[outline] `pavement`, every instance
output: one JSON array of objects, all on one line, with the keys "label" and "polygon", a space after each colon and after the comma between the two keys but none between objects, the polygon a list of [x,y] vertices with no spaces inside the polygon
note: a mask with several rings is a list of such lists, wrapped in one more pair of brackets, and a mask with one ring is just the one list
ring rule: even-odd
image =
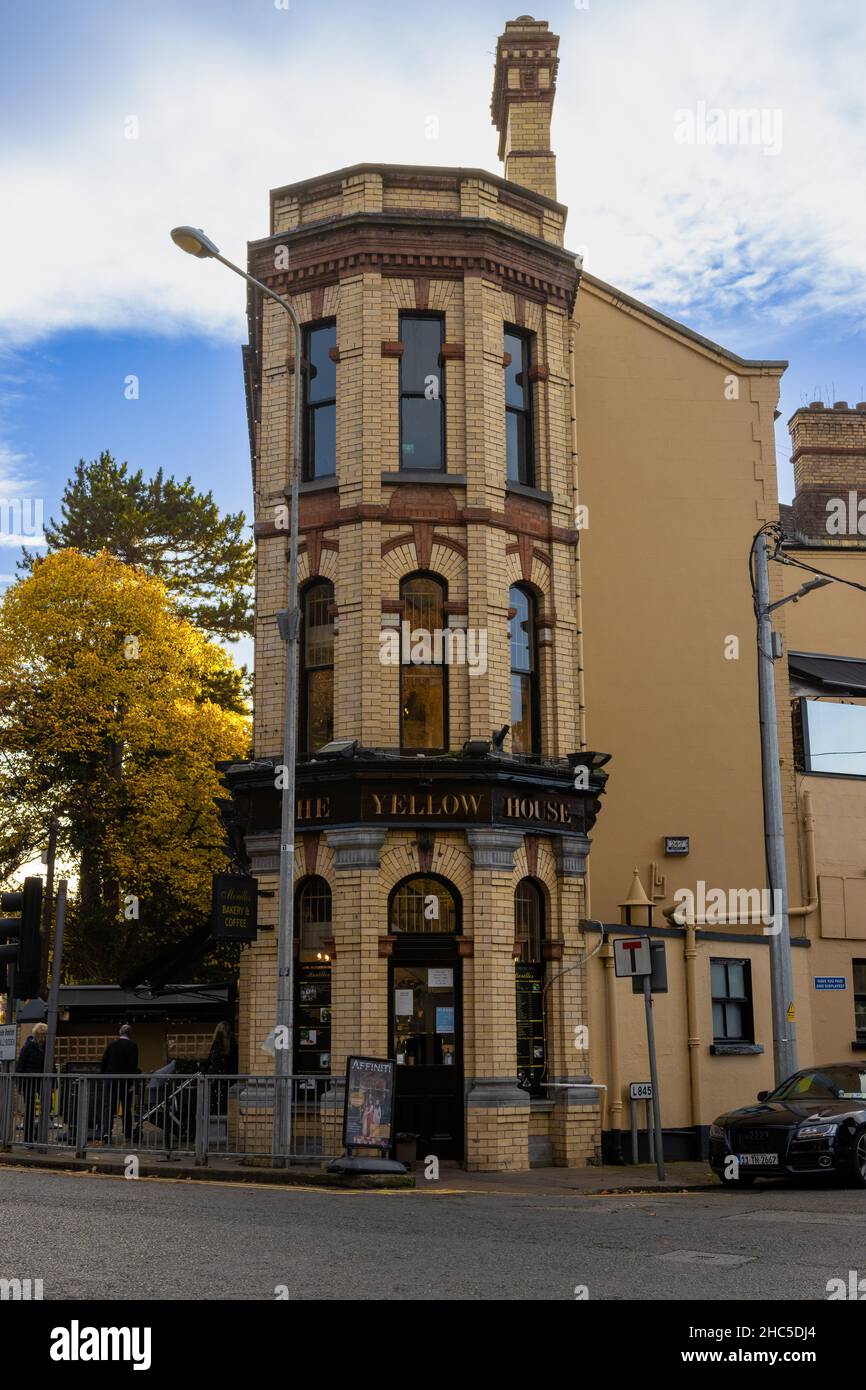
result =
[{"label": "pavement", "polygon": [[[455,1192],[552,1195],[569,1194],[597,1195],[612,1192],[679,1192],[720,1186],[706,1162],[677,1162],[667,1164],[665,1183],[659,1183],[654,1165],[599,1166],[576,1169],[562,1168],[535,1168],[523,1171],[488,1173],[469,1173],[455,1164],[441,1162],[438,1179],[431,1180]],[[179,1158],[168,1161],[139,1153],[137,1171],[138,1177],[287,1186],[393,1188],[432,1186],[424,1162],[419,1160],[414,1174],[346,1179],[317,1167],[293,1167],[284,1171],[213,1157],[206,1166],[197,1166],[192,1159]],[[86,1159],[75,1159],[65,1153],[18,1150],[0,1152],[0,1166],[92,1173],[125,1177],[128,1171],[128,1156],[121,1145],[111,1151],[96,1150]]]},{"label": "pavement", "polygon": [[[776,1300],[827,1301],[833,1288],[850,1287],[852,1273],[866,1285],[866,1191],[764,1180],[744,1192],[708,1187],[655,1193],[592,1192],[573,1171],[535,1170],[528,1174],[466,1176],[449,1170],[411,1190],[352,1191],[207,1181],[131,1179],[7,1166],[0,1171],[0,1279],[43,1279],[45,1300],[484,1300],[706,1300],[705,1324],[722,1318],[719,1301],[754,1301],[753,1321],[808,1322],[805,1308],[779,1312],[769,1307]],[[589,1179],[609,1181],[601,1170]]]}]

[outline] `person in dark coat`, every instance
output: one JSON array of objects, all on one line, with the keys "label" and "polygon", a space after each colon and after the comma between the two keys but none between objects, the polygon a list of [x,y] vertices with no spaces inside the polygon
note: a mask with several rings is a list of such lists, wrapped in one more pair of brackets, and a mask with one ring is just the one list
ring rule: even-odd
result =
[{"label": "person in dark coat", "polygon": [[100,1063],[101,1074],[115,1079],[102,1083],[104,1088],[103,1129],[103,1142],[110,1142],[114,1119],[120,1105],[123,1114],[124,1134],[127,1143],[131,1142],[133,1129],[134,1085],[132,1081],[118,1078],[133,1077],[139,1075],[139,1054],[137,1044],[130,1038],[131,1028],[125,1023],[119,1030],[119,1036],[107,1045]]},{"label": "person in dark coat", "polygon": [[16,1064],[16,1073],[27,1078],[19,1088],[24,1103],[24,1143],[33,1143],[35,1136],[35,1113],[38,1088],[36,1077],[44,1073],[47,1027],[46,1023],[37,1023],[23,1045]]},{"label": "person in dark coat", "polygon": [[[238,1044],[227,1021],[220,1021],[215,1029],[205,1068],[208,1074],[219,1074],[236,1076],[238,1067]],[[216,1082],[211,1084],[211,1097],[210,1110],[211,1114],[223,1114],[227,1111],[228,1082]]]}]

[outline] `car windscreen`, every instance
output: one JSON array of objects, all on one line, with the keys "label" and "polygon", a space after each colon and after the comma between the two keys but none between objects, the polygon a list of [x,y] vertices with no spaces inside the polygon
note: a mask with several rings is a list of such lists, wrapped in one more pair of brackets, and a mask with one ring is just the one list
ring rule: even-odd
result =
[{"label": "car windscreen", "polygon": [[796,1074],[771,1094],[770,1099],[787,1101],[810,1100],[866,1100],[866,1073],[855,1067],[838,1066],[816,1069]]}]

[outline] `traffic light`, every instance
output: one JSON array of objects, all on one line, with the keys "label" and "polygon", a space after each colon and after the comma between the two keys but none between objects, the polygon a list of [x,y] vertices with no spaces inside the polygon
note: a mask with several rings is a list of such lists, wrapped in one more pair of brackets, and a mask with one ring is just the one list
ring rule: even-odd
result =
[{"label": "traffic light", "polygon": [[[0,974],[5,976],[9,965],[15,965],[15,996],[21,1000],[38,996],[40,985],[41,948],[41,923],[43,880],[37,876],[25,879],[23,891],[0,893],[0,913],[18,913],[16,917],[0,917]],[[8,989],[7,979],[0,979],[0,985]]]}]

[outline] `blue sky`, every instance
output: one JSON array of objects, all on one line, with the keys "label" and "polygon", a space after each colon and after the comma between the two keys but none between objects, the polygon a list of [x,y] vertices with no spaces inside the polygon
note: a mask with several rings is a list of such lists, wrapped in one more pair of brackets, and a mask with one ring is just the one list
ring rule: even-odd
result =
[{"label": "blue sky", "polygon": [[[106,447],[135,466],[191,475],[226,508],[250,508],[250,477],[240,355],[245,328],[243,286],[223,268],[181,256],[167,237],[178,221],[203,225],[231,258],[243,260],[245,242],[267,233],[268,188],[362,160],[485,167],[499,172],[489,104],[495,37],[520,8],[486,0],[419,6],[402,1],[281,0],[133,0],[47,0],[24,6],[3,0],[0,9],[0,177],[5,207],[0,244],[0,496],[37,496],[51,515],[74,463]],[[781,495],[791,496],[786,418],[804,400],[866,399],[866,295],[865,7],[848,1],[708,0],[552,0],[537,12],[561,35],[559,88],[553,128],[561,199],[570,206],[567,244],[584,254],[586,268],[746,356],[789,358],[778,435]],[[683,144],[674,139],[680,112],[697,113],[703,109],[760,108],[779,122],[776,152],[748,144]],[[17,550],[0,537],[0,585],[13,573]],[[139,400],[124,399],[124,380],[132,373],[140,380]]]}]

